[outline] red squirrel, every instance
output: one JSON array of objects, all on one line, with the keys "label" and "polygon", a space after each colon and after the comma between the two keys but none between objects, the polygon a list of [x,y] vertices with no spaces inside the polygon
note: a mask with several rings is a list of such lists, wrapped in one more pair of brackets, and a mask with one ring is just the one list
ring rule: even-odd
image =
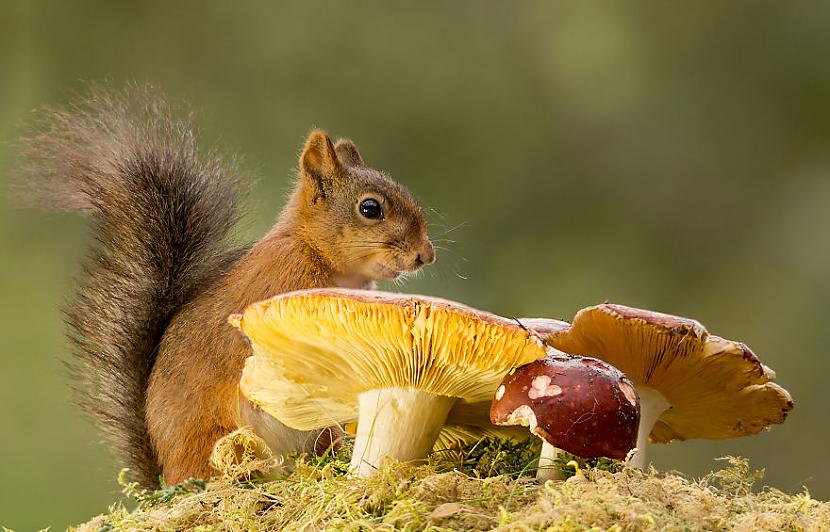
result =
[{"label": "red squirrel", "polygon": [[54,209],[86,211],[91,217],[97,244],[88,254],[75,296],[65,308],[75,375],[80,379],[79,402],[94,417],[128,464],[135,479],[147,487],[158,487],[160,476],[170,485],[191,477],[210,477],[209,456],[216,440],[244,425],[252,425],[276,452],[313,451],[317,434],[300,433],[240,402],[237,387],[250,346],[226,321],[229,315],[256,301],[291,290],[333,286],[371,288],[375,280],[392,279],[435,261],[422,208],[409,191],[382,172],[366,166],[354,143],[345,138],[333,143],[325,131],[312,130],[302,151],[294,190],[270,232],[246,248],[233,250],[228,240],[239,213],[242,186],[235,167],[216,154],[198,152],[190,123],[181,120],[155,89],[133,88],[118,92],[99,90],[63,110],[45,112],[38,133],[22,141],[25,158],[21,176],[35,200]]}]

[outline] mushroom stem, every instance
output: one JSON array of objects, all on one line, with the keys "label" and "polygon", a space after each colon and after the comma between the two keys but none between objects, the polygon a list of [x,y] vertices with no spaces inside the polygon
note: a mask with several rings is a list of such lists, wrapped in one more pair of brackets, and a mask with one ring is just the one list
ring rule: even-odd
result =
[{"label": "mushroom stem", "polygon": [[387,457],[402,461],[424,460],[432,449],[439,433],[456,399],[409,388],[383,388],[365,392],[359,395],[359,415],[356,436],[350,469],[355,476],[365,478],[372,477],[383,464]]},{"label": "mushroom stem", "polygon": [[537,479],[541,484],[548,480],[565,480],[565,475],[555,463],[556,458],[559,454],[562,451],[543,439],[538,468],[537,471]]},{"label": "mushroom stem", "polygon": [[646,447],[649,436],[657,420],[671,405],[662,393],[648,386],[635,386],[640,398],[640,420],[638,429],[637,448],[629,460],[628,464],[629,466],[642,469],[646,464]]}]

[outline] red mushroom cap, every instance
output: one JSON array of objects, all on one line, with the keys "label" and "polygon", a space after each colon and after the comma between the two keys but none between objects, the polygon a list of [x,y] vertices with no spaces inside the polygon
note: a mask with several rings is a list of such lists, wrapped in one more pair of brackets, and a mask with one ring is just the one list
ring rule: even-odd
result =
[{"label": "red mushroom cap", "polygon": [[553,445],[583,458],[602,456],[621,459],[636,445],[640,413],[639,398],[633,385],[624,374],[612,366],[596,359],[574,356],[549,356],[514,369],[506,375],[497,391],[490,410],[491,421],[497,425],[527,425],[531,432]]}]

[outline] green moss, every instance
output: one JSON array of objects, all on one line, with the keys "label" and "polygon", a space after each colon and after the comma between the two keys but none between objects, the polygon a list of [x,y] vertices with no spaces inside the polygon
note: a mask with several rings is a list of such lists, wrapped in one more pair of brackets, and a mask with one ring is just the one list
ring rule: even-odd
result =
[{"label": "green moss", "polygon": [[830,503],[815,501],[806,491],[792,496],[772,488],[752,489],[763,472],[752,470],[746,460],[729,457],[725,467],[700,479],[688,479],[676,474],[634,470],[615,462],[579,463],[565,467],[572,475],[568,480],[540,485],[533,479],[537,448],[534,444],[486,440],[459,451],[438,453],[428,465],[390,464],[371,479],[355,479],[347,476],[348,448],[335,456],[297,460],[295,473],[277,478],[262,477],[265,462],[248,452],[241,463],[225,464],[224,475],[205,484],[193,480],[149,494],[126,484],[125,492],[133,502],[116,502],[106,514],[76,528],[80,531],[127,530],[476,530],[724,530],[821,530],[830,527]]}]

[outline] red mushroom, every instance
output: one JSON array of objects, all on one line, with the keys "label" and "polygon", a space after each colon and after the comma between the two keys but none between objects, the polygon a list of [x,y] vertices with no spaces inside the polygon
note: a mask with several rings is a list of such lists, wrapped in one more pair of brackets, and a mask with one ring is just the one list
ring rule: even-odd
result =
[{"label": "red mushroom", "polygon": [[550,355],[545,358],[527,364],[510,371],[497,390],[490,411],[490,420],[497,425],[520,425],[529,427],[530,432],[541,438],[543,442],[537,478],[542,481],[561,477],[553,464],[557,447],[583,458],[604,457],[622,459],[635,447],[640,414],[639,397],[633,385],[619,370],[597,359],[563,355]]}]

